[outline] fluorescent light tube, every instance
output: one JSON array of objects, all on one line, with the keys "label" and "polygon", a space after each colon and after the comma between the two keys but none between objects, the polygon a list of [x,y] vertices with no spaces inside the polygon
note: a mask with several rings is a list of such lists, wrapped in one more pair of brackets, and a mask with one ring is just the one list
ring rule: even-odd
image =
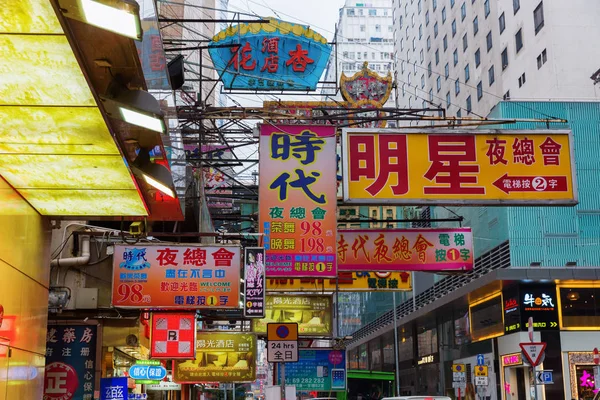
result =
[{"label": "fluorescent light tube", "polygon": [[165,128],[164,121],[160,118],[154,117],[138,112],[122,107],[118,107],[122,118],[125,122],[142,127],[161,133],[165,133]]},{"label": "fluorescent light tube", "polygon": [[98,1],[90,0],[81,0],[83,15],[87,23],[112,32],[134,39],[140,40],[142,35],[139,19],[139,15],[120,8],[110,6]]}]

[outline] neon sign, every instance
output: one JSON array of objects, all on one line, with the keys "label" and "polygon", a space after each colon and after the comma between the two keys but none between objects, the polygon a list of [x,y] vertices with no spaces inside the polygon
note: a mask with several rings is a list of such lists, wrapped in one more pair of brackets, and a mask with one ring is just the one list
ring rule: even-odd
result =
[{"label": "neon sign", "polygon": [[521,354],[517,353],[513,354],[511,354],[502,356],[502,362],[503,366],[509,366],[522,365],[523,363]]}]

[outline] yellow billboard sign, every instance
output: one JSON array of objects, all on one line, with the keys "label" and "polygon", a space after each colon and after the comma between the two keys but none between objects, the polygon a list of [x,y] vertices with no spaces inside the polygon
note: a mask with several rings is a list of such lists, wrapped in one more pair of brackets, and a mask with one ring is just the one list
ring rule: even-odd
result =
[{"label": "yellow billboard sign", "polygon": [[572,137],[571,130],[538,130],[532,131],[512,130],[474,130],[468,129],[438,130],[410,133],[393,129],[344,129],[342,140],[343,180],[344,200],[349,203],[439,204],[525,205],[573,205],[577,204]]},{"label": "yellow billboard sign", "polygon": [[198,332],[196,339],[196,360],[179,361],[175,360],[173,365],[174,375],[174,380],[179,383],[220,382],[247,382],[254,381],[256,376],[256,338],[255,334],[245,333]]},{"label": "yellow billboard sign", "polygon": [[253,319],[252,326],[254,332],[261,335],[266,335],[267,331],[267,325],[270,323],[298,323],[298,336],[328,336],[332,335],[333,322],[332,317],[332,297],[328,295],[323,295],[319,296],[311,295],[296,296],[290,295],[266,295],[266,310],[264,319]]},{"label": "yellow billboard sign", "polygon": [[338,272],[338,280],[336,286],[336,279],[303,278],[297,279],[267,279],[267,292],[335,292],[337,287],[338,291],[349,292],[374,291],[412,291],[411,278],[410,272]]}]

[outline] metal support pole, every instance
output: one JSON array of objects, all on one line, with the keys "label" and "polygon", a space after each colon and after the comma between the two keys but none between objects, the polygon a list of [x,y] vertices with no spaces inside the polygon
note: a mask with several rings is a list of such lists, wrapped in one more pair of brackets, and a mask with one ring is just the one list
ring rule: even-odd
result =
[{"label": "metal support pole", "polygon": [[536,366],[532,366],[533,380],[534,393],[533,400],[537,400],[537,385]]},{"label": "metal support pole", "polygon": [[232,396],[233,400],[235,400],[236,397],[235,392],[235,383],[231,384],[233,385]]},{"label": "metal support pole", "polygon": [[281,373],[281,400],[286,400],[285,378],[285,363],[280,363]]},{"label": "metal support pole", "polygon": [[394,311],[393,315],[394,325],[394,337],[395,343],[394,347],[395,363],[396,396],[400,396],[400,374],[399,367],[398,344],[398,335],[397,316],[396,297],[396,293],[394,290],[393,295],[393,307]]}]

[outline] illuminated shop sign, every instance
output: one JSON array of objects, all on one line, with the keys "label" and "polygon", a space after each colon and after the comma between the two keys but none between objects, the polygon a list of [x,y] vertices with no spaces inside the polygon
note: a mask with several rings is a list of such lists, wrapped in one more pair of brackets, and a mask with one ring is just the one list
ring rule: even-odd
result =
[{"label": "illuminated shop sign", "polygon": [[430,364],[435,363],[439,361],[438,358],[437,354],[429,354],[431,355],[427,355],[420,358],[417,362],[418,365]]},{"label": "illuminated shop sign", "polygon": [[558,330],[558,312],[556,298],[556,290],[555,285],[549,284],[538,285],[534,284],[527,284],[505,290],[503,293],[503,302],[505,333],[521,331],[526,331],[528,327],[528,318],[533,317],[535,331],[548,330]]},{"label": "illuminated shop sign", "polygon": [[510,354],[502,356],[502,365],[506,367],[507,366],[514,366],[521,365],[523,364],[522,357],[520,353],[513,353],[515,354]]}]

